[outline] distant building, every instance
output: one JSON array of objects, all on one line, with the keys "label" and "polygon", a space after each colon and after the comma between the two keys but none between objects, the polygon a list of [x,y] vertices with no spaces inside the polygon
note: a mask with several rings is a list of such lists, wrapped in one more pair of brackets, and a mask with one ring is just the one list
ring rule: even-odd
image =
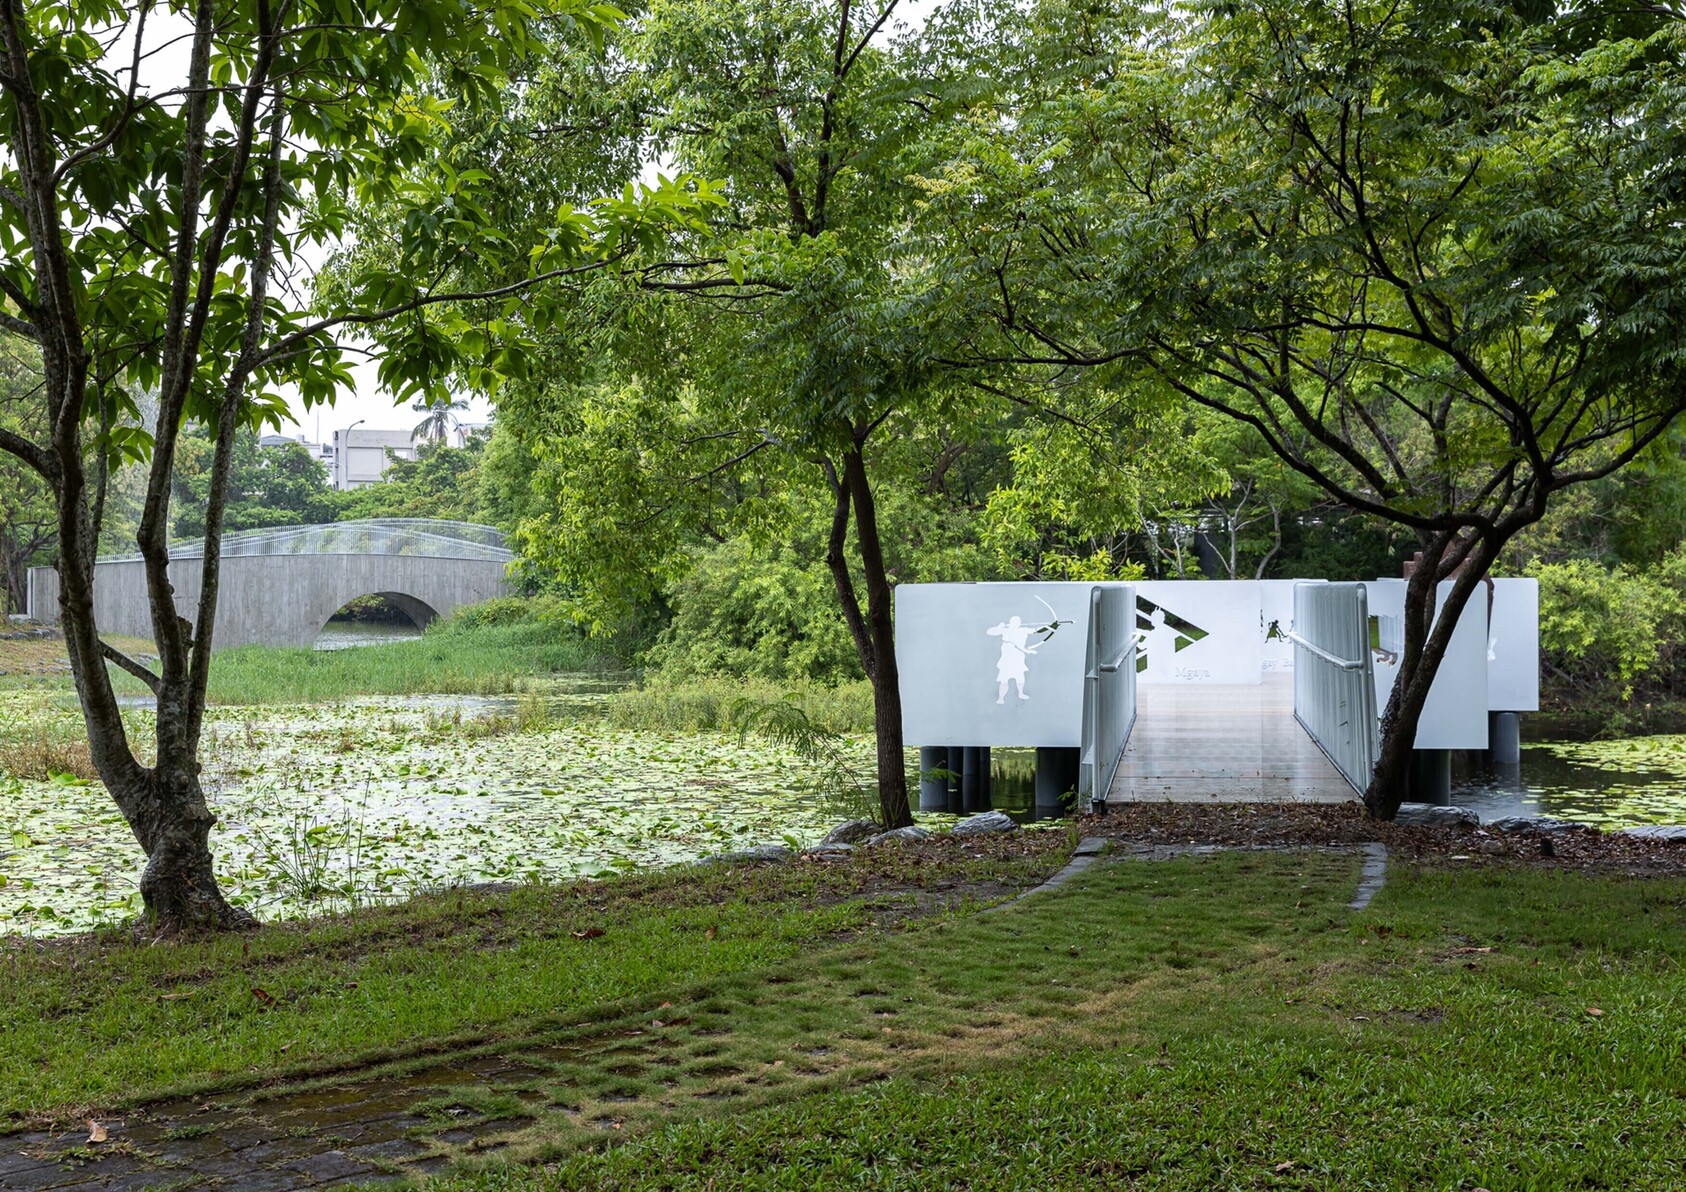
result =
[{"label": "distant building", "polygon": [[260,436],[258,443],[260,448],[271,448],[291,444],[303,445],[332,475],[335,452],[332,445],[313,442],[303,434],[289,435],[271,433]]},{"label": "distant building", "polygon": [[454,448],[466,448],[474,435],[486,429],[492,424],[488,421],[474,421],[472,422],[459,422],[453,425],[448,434],[447,442]]},{"label": "distant building", "polygon": [[340,490],[355,489],[381,480],[392,457],[414,460],[416,456],[416,443],[410,430],[361,428],[354,424],[351,428],[335,431],[332,443],[327,449],[331,457],[330,470],[334,489]]}]

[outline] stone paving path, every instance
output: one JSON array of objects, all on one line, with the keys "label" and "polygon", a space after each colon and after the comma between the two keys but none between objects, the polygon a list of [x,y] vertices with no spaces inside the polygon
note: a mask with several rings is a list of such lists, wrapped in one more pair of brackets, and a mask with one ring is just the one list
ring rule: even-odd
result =
[{"label": "stone paving path", "polygon": [[558,1068],[589,1050],[603,1051],[619,1042],[611,1038],[587,1045],[535,1047],[448,1061],[395,1076],[279,1093],[242,1102],[212,1098],[161,1103],[123,1119],[100,1119],[107,1139],[90,1145],[87,1127],[68,1133],[28,1132],[0,1138],[0,1188],[22,1192],[125,1192],[142,1189],[239,1189],[243,1192],[283,1192],[377,1181],[396,1182],[435,1171],[446,1164],[448,1150],[483,1152],[499,1148],[499,1137],[524,1123],[488,1118],[449,1098],[477,1091],[512,1094],[524,1100],[544,1097],[536,1088],[554,1079]]},{"label": "stone paving path", "polygon": [[[526,1120],[490,1117],[468,1105],[488,1094],[566,1109],[555,1097],[571,1064],[608,1056],[635,1045],[626,1035],[612,1033],[569,1042],[507,1044],[501,1049],[446,1057],[433,1064],[390,1076],[349,1075],[341,1082],[157,1103],[121,1119],[98,1119],[106,1139],[90,1144],[88,1127],[61,1133],[39,1131],[0,1136],[0,1190],[15,1192],[137,1192],[143,1189],[189,1189],[288,1192],[374,1182],[402,1183],[441,1169],[456,1155],[495,1152]],[[1096,837],[1083,839],[1067,867],[1021,897],[1056,889],[1098,861],[1158,860],[1232,850],[1212,845],[1132,845]],[[1360,909],[1379,888],[1385,874],[1386,850],[1378,845],[1364,848],[1366,862],[1354,908]]]}]

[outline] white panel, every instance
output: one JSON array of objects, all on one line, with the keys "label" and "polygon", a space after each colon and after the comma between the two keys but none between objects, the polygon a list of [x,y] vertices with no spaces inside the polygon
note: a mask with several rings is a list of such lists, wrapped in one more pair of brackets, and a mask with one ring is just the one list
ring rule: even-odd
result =
[{"label": "white panel", "polygon": [[1537,711],[1539,707],[1540,680],[1539,609],[1538,581],[1530,578],[1500,578],[1493,581],[1493,604],[1488,637],[1488,706],[1493,711]]},{"label": "white panel", "polygon": [[1293,627],[1294,585],[1307,581],[1287,579],[1260,581],[1261,609],[1260,620],[1262,671],[1266,673],[1291,672],[1294,668],[1295,647],[1286,634]]},{"label": "white panel", "polygon": [[[1424,749],[1486,749],[1488,744],[1487,611],[1483,590],[1478,590],[1467,604],[1434,680],[1419,723],[1414,747]],[[1377,625],[1377,643],[1373,651],[1378,713],[1384,713],[1398,672],[1398,654],[1403,644],[1402,622],[1406,582],[1401,578],[1366,582],[1368,608]],[[1437,603],[1443,603],[1451,583],[1447,580],[1439,585]]]},{"label": "white panel", "polygon": [[1081,746],[1091,593],[1097,585],[1086,583],[903,584],[896,589],[896,653],[902,699],[904,737],[908,745],[1077,747]]},{"label": "white panel", "polygon": [[1137,581],[1138,681],[1144,684],[1258,684],[1262,681],[1263,661],[1260,590],[1258,581]]}]

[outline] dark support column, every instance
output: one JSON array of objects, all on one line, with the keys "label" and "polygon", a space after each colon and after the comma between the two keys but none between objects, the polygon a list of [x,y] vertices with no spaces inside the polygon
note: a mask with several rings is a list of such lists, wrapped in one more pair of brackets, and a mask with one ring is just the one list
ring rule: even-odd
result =
[{"label": "dark support column", "polygon": [[979,770],[979,750],[975,747],[966,747],[963,752],[962,785],[962,811],[969,813],[979,810],[979,795],[981,784]]},{"label": "dark support column", "polygon": [[920,747],[919,808],[920,812],[943,812],[947,810],[948,782],[947,776],[939,772],[947,769],[948,753],[947,747]]},{"label": "dark support column", "polygon": [[1451,751],[1444,749],[1418,749],[1413,751],[1412,778],[1412,793],[1415,801],[1442,806],[1449,805],[1451,801]]},{"label": "dark support column", "polygon": [[1520,764],[1520,715],[1515,712],[1491,712],[1489,716],[1489,760],[1495,767]]},{"label": "dark support column", "polygon": [[978,780],[978,810],[987,811],[993,807],[992,773],[992,760],[990,747],[976,747]]},{"label": "dark support column", "polygon": [[1036,751],[1035,790],[1035,810],[1038,818],[1051,818],[1070,812],[1071,806],[1064,798],[1067,792],[1074,791],[1078,782],[1081,752],[1075,748],[1039,747]]},{"label": "dark support column", "polygon": [[959,814],[964,810],[962,789],[965,751],[963,747],[951,746],[947,750],[949,776],[947,790],[947,804],[945,809],[948,813]]}]

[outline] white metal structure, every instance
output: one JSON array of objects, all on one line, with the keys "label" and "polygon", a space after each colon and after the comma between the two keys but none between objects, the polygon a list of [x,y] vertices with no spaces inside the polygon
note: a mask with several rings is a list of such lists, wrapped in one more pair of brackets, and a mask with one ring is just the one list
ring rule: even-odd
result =
[{"label": "white metal structure", "polygon": [[1085,711],[1086,715],[1079,794],[1085,797],[1104,799],[1110,789],[1137,714],[1136,633],[1134,623],[1136,600],[1133,586],[1112,586],[1094,589],[1090,601],[1090,636],[1086,674]]},{"label": "white metal structure", "polygon": [[1294,624],[1288,635],[1295,645],[1294,680],[1294,713],[1297,720],[1356,791],[1363,792],[1372,778],[1379,750],[1379,730],[1366,589],[1362,583],[1299,583],[1294,590]]}]

